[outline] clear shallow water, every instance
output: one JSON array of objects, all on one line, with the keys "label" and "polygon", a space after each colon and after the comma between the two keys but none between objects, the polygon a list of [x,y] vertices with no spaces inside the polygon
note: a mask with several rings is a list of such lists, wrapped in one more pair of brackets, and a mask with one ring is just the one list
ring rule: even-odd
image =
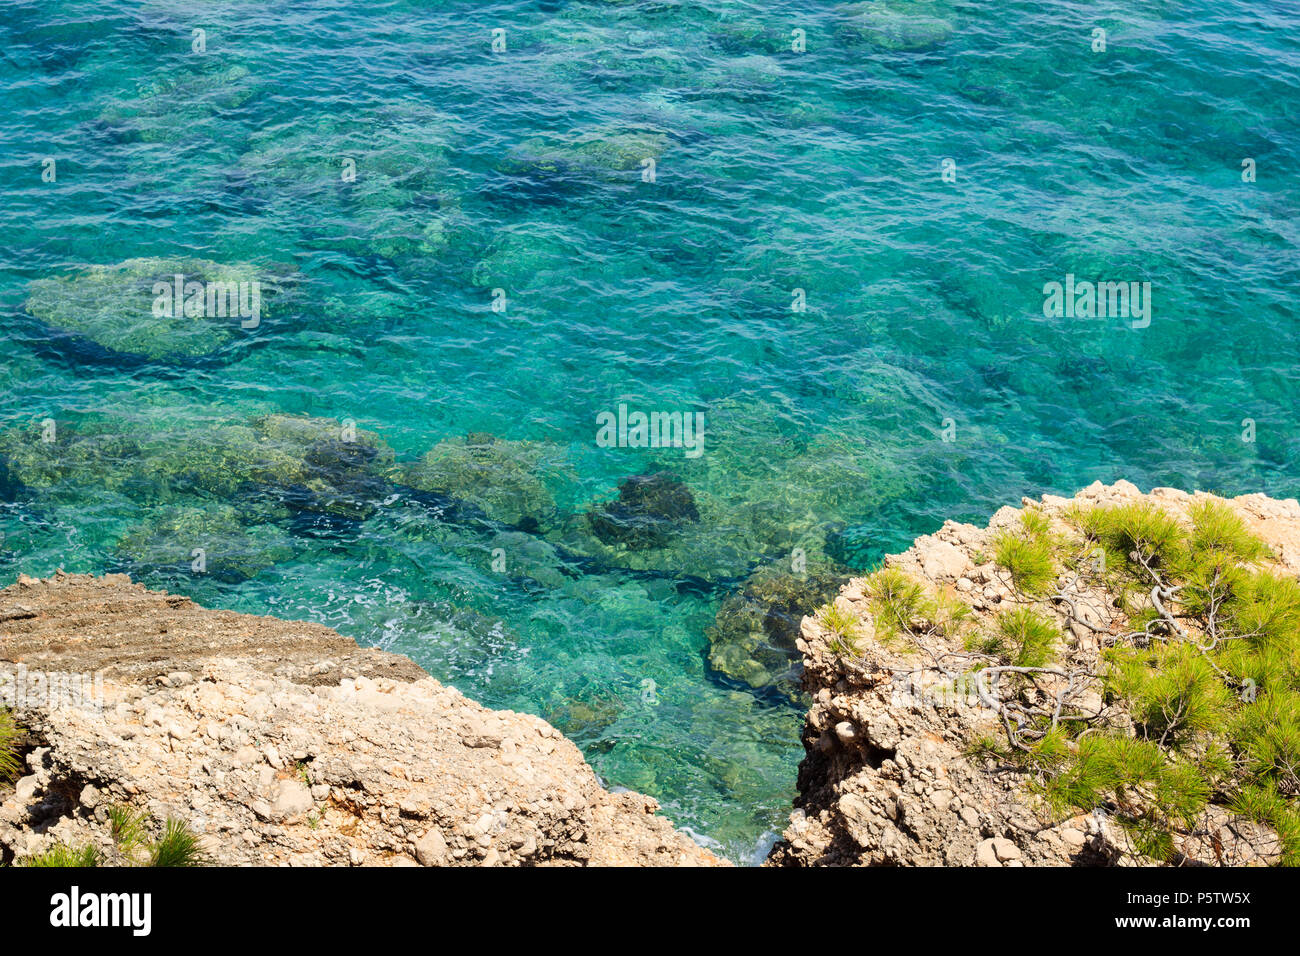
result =
[{"label": "clear shallow water", "polygon": [[[268,3],[6,3],[0,16],[1,307],[6,325],[0,423],[11,430],[52,418],[61,429],[92,425],[202,457],[221,429],[274,411],[354,420],[411,462],[441,441],[481,432],[539,444],[560,518],[540,529],[441,519],[400,489],[364,520],[309,527],[271,516],[264,569],[238,584],[137,564],[142,579],[216,606],[320,620],[362,641],[401,651],[487,705],[539,712],[571,735],[607,782],[656,795],[671,818],[746,860],[784,824],[799,758],[800,710],[710,670],[705,629],[748,569],[802,549],[860,569],[948,518],[979,520],[1022,495],[1069,492],[1096,479],[1295,496],[1300,450],[1296,434],[1300,10],[1288,3],[888,4],[870,20],[830,4],[648,3]],[[33,283],[135,258],[183,255],[295,276],[282,309],[202,363],[142,362],[69,350],[27,306]],[[123,567],[123,535],[177,505],[210,511],[246,502],[193,487],[96,480],[108,465],[94,461],[49,485],[7,488],[0,514],[0,577]],[[696,494],[702,527],[651,561],[590,559],[563,522],[652,465],[671,467]],[[597,447],[595,416],[618,407],[706,413],[705,454]],[[1070,274],[1093,280],[1152,282],[1153,320],[1043,318],[1043,284]],[[641,181],[641,153],[656,156],[655,183]],[[191,52],[191,28],[206,29],[207,54]],[[1094,26],[1108,30],[1107,52],[1089,50]],[[355,157],[359,180],[342,185],[338,170]],[[1258,182],[1241,181],[1242,158],[1256,160]],[[794,27],[806,31],[807,53],[789,50]],[[42,158],[56,158],[57,181],[42,182]],[[492,312],[492,289],[507,289],[507,311]],[[490,51],[495,27],[506,29],[507,52]],[[941,180],[942,159],[957,161],[956,183]],[[792,289],[806,290],[807,311],[791,311]],[[942,20],[889,20],[899,10]]]}]

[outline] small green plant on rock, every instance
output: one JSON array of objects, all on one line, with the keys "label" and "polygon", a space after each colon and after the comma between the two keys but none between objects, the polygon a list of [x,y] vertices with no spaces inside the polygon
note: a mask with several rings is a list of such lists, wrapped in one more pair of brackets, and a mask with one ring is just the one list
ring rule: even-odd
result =
[{"label": "small green plant on rock", "polygon": [[36,868],[82,868],[97,867],[103,864],[103,858],[98,849],[91,845],[74,848],[63,843],[59,843],[47,850],[23,860],[21,865]]},{"label": "small green plant on rock", "polygon": [[152,867],[194,867],[211,865],[211,859],[202,846],[198,838],[184,821],[173,818],[166,822],[163,835],[152,845],[149,851],[148,865]]},{"label": "small green plant on rock", "polygon": [[1009,574],[1015,590],[1028,597],[1040,597],[1050,590],[1057,578],[1054,556],[1054,541],[1047,518],[1036,508],[1026,508],[1020,515],[1020,527],[1015,530],[1003,530],[994,539],[994,562]]},{"label": "small green plant on rock", "polygon": [[94,845],[75,847],[60,843],[41,853],[22,860],[20,865],[35,867],[88,867],[111,866],[188,867],[213,865],[212,857],[203,849],[199,838],[184,821],[174,818],[166,820],[162,836],[151,842],[148,838],[148,816],[127,806],[115,805],[108,808],[109,832],[113,842],[113,850],[107,857]]},{"label": "small green plant on rock", "polygon": [[998,632],[998,646],[1006,649],[1012,664],[1021,667],[1043,667],[1048,663],[1060,638],[1060,633],[1053,623],[1030,607],[1022,606],[1000,613],[997,620]]},{"label": "small green plant on rock", "polygon": [[857,617],[850,611],[840,608],[833,601],[821,607],[817,612],[816,618],[824,628],[833,635],[828,644],[829,648],[839,656],[856,656],[859,652],[856,645],[859,623]]},{"label": "small green plant on rock", "polygon": [[958,637],[973,615],[973,608],[957,596],[951,588],[945,587],[939,591],[933,601],[935,626],[944,637],[950,640]]},{"label": "small green plant on rock", "polygon": [[0,783],[6,782],[17,776],[20,770],[21,766],[16,744],[19,736],[19,730],[9,710],[0,706]]},{"label": "small green plant on rock", "polygon": [[110,834],[117,849],[124,857],[131,858],[137,849],[146,842],[146,832],[147,816],[142,812],[137,812],[126,806],[114,805],[108,809],[110,824]]},{"label": "small green plant on rock", "polygon": [[891,636],[909,633],[918,620],[932,617],[935,613],[935,605],[926,593],[924,586],[904,572],[894,567],[885,567],[866,578],[865,589],[877,627],[883,634]]}]

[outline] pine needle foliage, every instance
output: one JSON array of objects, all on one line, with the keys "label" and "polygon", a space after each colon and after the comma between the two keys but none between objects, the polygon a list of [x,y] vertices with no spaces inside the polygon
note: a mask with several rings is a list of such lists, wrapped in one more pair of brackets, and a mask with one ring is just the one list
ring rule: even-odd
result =
[{"label": "pine needle foliage", "polygon": [[1106,808],[1139,849],[1161,860],[1174,855],[1173,832],[1192,826],[1211,801],[1274,828],[1282,839],[1284,865],[1300,865],[1300,583],[1262,566],[1271,553],[1228,504],[1211,500],[1194,503],[1183,522],[1148,501],[1085,510],[1076,507],[1068,517],[1105,554],[1109,572],[1122,575],[1139,605],[1131,609],[1129,636],[1104,652],[1106,698],[1123,703],[1133,721],[1133,735],[1095,728],[1063,748],[1049,734],[1029,759],[1039,767],[1042,793],[1060,810]]},{"label": "pine needle foliage", "polygon": [[12,716],[11,712],[5,708],[0,707],[0,783],[8,782],[16,777],[20,771],[21,765],[16,745],[19,735],[19,729]]},{"label": "pine needle foliage", "polygon": [[887,635],[905,634],[910,631],[917,620],[934,618],[936,611],[935,603],[927,596],[925,586],[898,568],[885,567],[866,578],[865,589],[877,628]]},{"label": "pine needle foliage", "polygon": [[1056,581],[1056,567],[1054,557],[1054,542],[1047,519],[1037,509],[1027,508],[1021,513],[1019,529],[1001,531],[994,539],[994,562],[1009,573],[1014,589],[1027,597],[1040,597],[1047,593]]},{"label": "pine needle foliage", "polygon": [[160,838],[150,841],[149,836],[149,817],[126,806],[115,805],[108,808],[109,830],[114,846],[107,856],[93,845],[74,847],[61,842],[43,852],[21,860],[19,865],[31,867],[89,867],[112,866],[186,867],[208,866],[214,864],[211,856],[203,847],[200,839],[184,821],[174,818],[167,819]]}]

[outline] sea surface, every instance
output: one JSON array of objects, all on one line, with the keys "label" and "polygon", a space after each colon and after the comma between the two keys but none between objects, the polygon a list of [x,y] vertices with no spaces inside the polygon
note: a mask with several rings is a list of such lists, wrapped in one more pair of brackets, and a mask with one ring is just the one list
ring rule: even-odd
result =
[{"label": "sea surface", "polygon": [[[22,573],[123,570],[211,606],[321,621],[364,643],[399,651],[486,705],[541,714],[575,740],[606,784],[653,794],[673,821],[741,863],[759,859],[784,825],[795,790],[802,710],[797,696],[710,663],[708,629],[755,568],[863,570],[949,519],[983,522],[1001,505],[1102,480],[1293,497],[1300,472],[1300,4],[1278,0],[1051,2],[455,2],[3,0],[0,10],[0,585]],[[152,321],[152,282],[178,262],[210,279],[214,262],[262,280],[264,310],[253,329],[233,318],[198,336]],[[598,440],[598,415],[630,411],[704,415],[702,451]],[[1147,315],[1046,315],[1044,285],[1068,279],[1149,287]],[[311,416],[340,433],[289,455],[293,481],[247,465],[278,415]],[[642,526],[642,489],[668,501]],[[432,483],[409,469],[435,448]],[[341,469],[350,506],[334,507]]]}]

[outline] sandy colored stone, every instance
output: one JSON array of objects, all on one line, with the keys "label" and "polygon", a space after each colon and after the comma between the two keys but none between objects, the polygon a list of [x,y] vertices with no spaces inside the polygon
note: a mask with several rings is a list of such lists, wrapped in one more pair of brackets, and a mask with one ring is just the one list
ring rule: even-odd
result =
[{"label": "sandy colored stone", "polygon": [[43,581],[27,578],[0,592],[0,674],[37,670],[103,674],[103,708],[18,706],[15,715],[40,744],[25,756],[31,771],[16,790],[0,791],[0,863],[47,848],[56,841],[109,847],[107,807],[122,803],[150,814],[155,830],[170,816],[188,822],[217,861],[229,865],[527,865],[718,865],[722,861],[671,826],[646,795],[605,791],[577,748],[544,720],[529,715],[490,710],[432,679],[406,657],[364,648],[320,625],[207,610],[182,597],[146,590],[125,576],[58,575]]}]

